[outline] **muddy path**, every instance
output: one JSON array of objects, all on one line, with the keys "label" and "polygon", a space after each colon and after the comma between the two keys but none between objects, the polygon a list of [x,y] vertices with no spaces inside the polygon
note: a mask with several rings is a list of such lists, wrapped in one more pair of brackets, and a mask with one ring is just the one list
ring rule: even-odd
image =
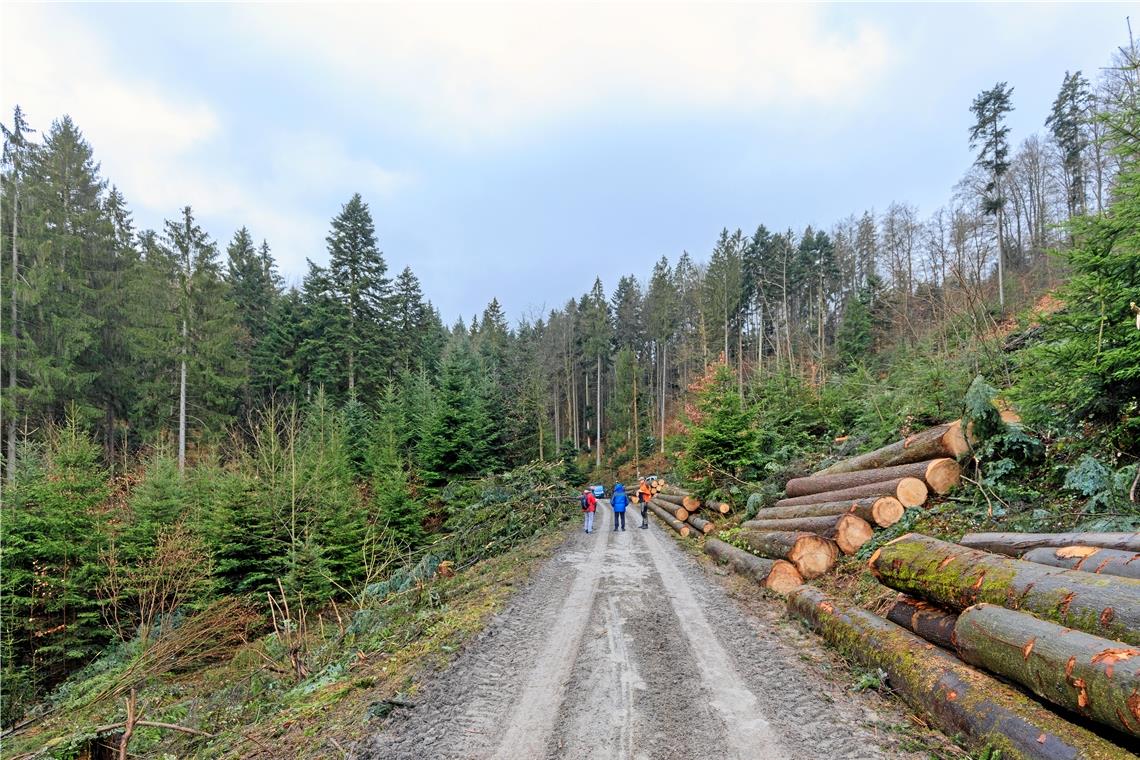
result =
[{"label": "muddy path", "polygon": [[507,607],[448,669],[430,681],[415,699],[416,707],[395,712],[381,731],[355,749],[359,758],[695,758],[795,758],[836,760],[907,756],[883,727],[906,719],[870,699],[851,694],[843,683],[825,675],[819,660],[802,656],[805,639],[780,635],[771,619],[751,613],[727,595],[719,580],[679,548],[667,528],[651,518],[649,530],[639,529],[640,517],[631,510],[626,532],[612,532],[612,511],[601,501],[595,533],[574,532]]}]

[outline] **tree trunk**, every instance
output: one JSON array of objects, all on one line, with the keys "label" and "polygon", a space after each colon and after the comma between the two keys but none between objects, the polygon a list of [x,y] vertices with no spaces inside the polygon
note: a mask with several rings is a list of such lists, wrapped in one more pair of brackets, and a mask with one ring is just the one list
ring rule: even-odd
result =
[{"label": "tree trunk", "polygon": [[960,482],[960,467],[953,458],[941,458],[928,461],[916,462],[889,467],[826,475],[816,475],[792,479],[787,484],[785,490],[788,497],[806,496],[831,491],[835,491],[906,477],[918,478],[924,481],[934,493],[945,494]]},{"label": "tree trunk", "polygon": [[802,584],[803,580],[793,564],[781,559],[771,559],[758,557],[730,544],[710,537],[704,544],[704,551],[720,563],[726,563],[737,573],[753,580],[760,585],[781,594],[785,594]]},{"label": "tree trunk", "polygon": [[182,357],[180,365],[179,402],[178,462],[179,475],[183,474],[185,469],[186,447],[186,436],[187,416],[186,412],[187,394],[187,372],[188,332],[187,321],[184,317],[182,324]]},{"label": "tree trunk", "polygon": [[944,457],[957,459],[969,452],[969,447],[959,419],[915,434],[879,449],[840,461],[813,474],[813,476],[831,475],[893,466]]},{"label": "tree trunk", "polygon": [[652,511],[682,537],[687,537],[690,531],[690,527],[675,516],[657,504],[651,501],[649,505],[650,510]]},{"label": "tree trunk", "polygon": [[1140,533],[1086,533],[1075,532],[1071,533],[977,533],[966,534],[959,542],[961,545],[980,550],[1017,557],[1032,549],[1044,547],[1091,546],[1130,552],[1140,552]]},{"label": "tree trunk", "polygon": [[17,354],[17,342],[19,334],[17,299],[19,276],[18,230],[19,216],[19,185],[18,173],[14,183],[12,227],[10,312],[11,332],[10,351],[8,359],[8,389],[11,406],[7,423],[6,478],[9,486],[15,485],[16,475],[17,428],[16,424]]},{"label": "tree trunk", "polygon": [[602,438],[601,386],[601,355],[599,354],[597,358],[596,407],[596,422],[597,426],[596,433],[596,467],[600,470],[601,466],[602,446],[601,442]]},{"label": "tree trunk", "polygon": [[682,495],[659,492],[655,497],[670,504],[684,507],[688,512],[693,512],[701,507],[701,501],[697,498],[689,494]]},{"label": "tree trunk", "polygon": [[667,340],[662,346],[662,364],[660,412],[660,453],[665,454],[666,402],[667,368]]},{"label": "tree trunk", "polygon": [[755,551],[763,556],[774,559],[785,559],[793,564],[804,579],[809,580],[820,576],[832,568],[838,556],[838,547],[833,541],[809,532],[781,531],[749,531],[741,532],[741,538]]},{"label": "tree trunk", "polygon": [[712,500],[706,500],[700,504],[700,507],[720,514],[727,514],[730,510],[729,504]]},{"label": "tree trunk", "polygon": [[952,637],[957,616],[936,606],[904,594],[900,594],[886,615],[887,620],[897,624],[931,642],[949,650],[953,651]]},{"label": "tree trunk", "polygon": [[889,527],[902,518],[905,509],[897,499],[889,497],[869,497],[855,500],[839,501],[805,505],[766,508],[758,512],[755,519],[784,519],[838,515],[848,513],[855,515],[872,524],[882,527]]},{"label": "tree trunk", "polygon": [[837,515],[783,519],[753,519],[742,524],[742,528],[764,531],[793,531],[813,533],[834,540],[843,553],[849,555],[853,554],[872,538],[873,530],[866,521],[852,514],[844,513]]},{"label": "tree trunk", "polygon": [[715,525],[710,521],[702,518],[694,514],[690,514],[687,519],[686,522],[702,534],[707,534],[715,530]]},{"label": "tree trunk", "polygon": [[1118,642],[1066,628],[1030,615],[987,604],[979,604],[962,612],[954,629],[954,642],[963,660],[1023,686],[1043,699],[1086,717],[1135,736],[1140,735],[1140,649],[1122,647]]},{"label": "tree trunk", "polygon": [[1089,546],[1071,546],[1059,548],[1043,547],[1031,550],[1023,555],[1022,559],[1040,564],[1092,573],[1140,579],[1140,554]]},{"label": "tree trunk", "polygon": [[678,521],[683,521],[688,518],[689,512],[683,507],[667,502],[663,502],[656,497],[650,500],[649,504],[656,509],[668,514]]},{"label": "tree trunk", "polygon": [[875,497],[889,496],[895,498],[905,507],[915,507],[926,503],[928,488],[922,480],[910,477],[905,477],[838,490],[783,499],[776,502],[775,507],[815,504]]},{"label": "tree trunk", "polygon": [[986,602],[1028,611],[1063,625],[1133,644],[1140,644],[1140,580],[1100,575],[1051,567],[967,548],[912,532],[880,547],[869,560],[872,572],[887,586],[953,610],[960,610],[977,603]]},{"label": "tree trunk", "polygon": [[904,629],[863,609],[845,607],[811,586],[802,586],[788,595],[788,614],[803,620],[831,644],[866,667],[885,671],[892,690],[949,736],[963,736],[972,748],[999,750],[1003,760],[1123,760],[1132,754],[1083,728],[1066,721],[1032,699],[969,666]]},{"label": "tree trunk", "polygon": [[633,417],[633,432],[635,472],[640,476],[639,447],[639,430],[638,412],[637,377],[639,370],[635,364],[633,375],[633,407],[632,411]]}]

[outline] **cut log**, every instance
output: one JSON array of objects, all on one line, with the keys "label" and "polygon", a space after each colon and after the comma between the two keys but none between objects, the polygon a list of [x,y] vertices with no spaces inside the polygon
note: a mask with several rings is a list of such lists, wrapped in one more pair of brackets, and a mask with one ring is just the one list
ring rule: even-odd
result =
[{"label": "cut log", "polygon": [[1117,642],[1065,627],[995,605],[981,604],[962,611],[954,630],[954,642],[962,659],[1025,687],[1043,699],[1134,736],[1140,736],[1140,649],[1125,647]]},{"label": "cut log", "polygon": [[757,515],[756,519],[784,519],[802,517],[815,517],[848,513],[853,514],[873,524],[883,527],[889,527],[901,519],[905,511],[904,507],[895,497],[870,497],[856,500],[827,502],[817,504],[797,505],[782,507],[772,507],[760,510]]},{"label": "cut log", "polygon": [[1140,553],[1122,551],[1089,546],[1070,546],[1058,548],[1043,547],[1031,550],[1021,557],[1025,560],[1041,564],[1099,574],[1133,578],[1140,578]]},{"label": "cut log", "polygon": [[682,504],[688,512],[693,512],[700,508],[701,504],[701,500],[691,495],[682,496]]},{"label": "cut log", "polygon": [[974,533],[965,535],[959,542],[963,546],[1011,556],[1020,556],[1029,550],[1041,547],[1090,546],[1133,552],[1140,552],[1140,533],[1075,533]]},{"label": "cut log", "polygon": [[706,500],[701,505],[702,508],[712,511],[718,514],[726,514],[731,510],[728,504],[724,502],[720,502],[712,500]]},{"label": "cut log", "polygon": [[931,428],[876,450],[842,460],[813,474],[828,475],[888,467],[942,457],[959,458],[967,453],[969,448],[959,420]]},{"label": "cut log", "polygon": [[838,547],[833,541],[809,532],[780,531],[776,532],[750,531],[741,532],[742,539],[754,550],[761,555],[773,559],[785,559],[793,564],[804,580],[809,580],[820,576],[832,568],[838,556]]},{"label": "cut log", "polygon": [[650,509],[676,532],[683,537],[687,537],[690,532],[690,528],[686,523],[679,520],[671,513],[652,501],[649,504]]},{"label": "cut log", "polygon": [[932,460],[899,465],[890,467],[827,475],[816,475],[793,479],[788,482],[785,489],[787,496],[791,498],[839,490],[906,477],[918,478],[927,484],[932,491],[938,494],[945,494],[960,482],[960,465],[952,458],[941,458]]},{"label": "cut log", "polygon": [[671,484],[663,484],[661,490],[665,493],[682,496],[691,495],[691,492],[686,489],[681,488]]},{"label": "cut log", "polygon": [[715,530],[715,525],[710,521],[702,518],[692,513],[687,519],[686,522],[694,528],[698,532],[702,534],[707,534]]},{"label": "cut log", "polygon": [[983,602],[1024,610],[1066,626],[1133,644],[1140,644],[1140,580],[1056,568],[972,549],[912,532],[878,548],[870,560],[871,571],[887,586],[953,610],[959,610]]},{"label": "cut log", "polygon": [[898,598],[887,613],[886,618],[928,641],[953,651],[952,637],[957,616],[927,602],[900,593]]},{"label": "cut log", "polygon": [[750,578],[762,586],[784,595],[804,582],[793,564],[784,560],[758,557],[739,548],[714,538],[705,541],[704,551],[722,564],[727,564],[737,573]]},{"label": "cut log", "polygon": [[873,529],[866,521],[853,514],[844,513],[837,515],[783,519],[756,519],[743,523],[742,527],[762,531],[799,531],[813,533],[834,540],[844,554],[853,554],[873,537]]},{"label": "cut log", "polygon": [[675,519],[682,522],[688,518],[689,512],[682,506],[676,505],[669,502],[663,502],[656,497],[650,500],[649,505],[656,506],[660,509],[670,514]]},{"label": "cut log", "polygon": [[788,498],[777,501],[774,506],[778,507],[824,503],[875,497],[890,496],[895,498],[905,507],[917,507],[925,503],[928,495],[928,489],[924,481],[918,478],[904,477],[877,483],[873,483],[840,490]]},{"label": "cut log", "polygon": [[788,595],[788,614],[805,621],[828,642],[867,667],[886,671],[890,687],[917,711],[926,716],[948,736],[963,736],[972,747],[999,750],[1002,760],[1121,760],[1135,756],[1088,730],[1068,722],[1034,700],[967,665],[951,655],[898,626],[864,610],[843,606],[811,586],[801,586]]},{"label": "cut log", "polygon": [[655,499],[679,506],[684,506],[684,500],[686,497],[679,495],[664,493],[657,493],[654,497]]}]

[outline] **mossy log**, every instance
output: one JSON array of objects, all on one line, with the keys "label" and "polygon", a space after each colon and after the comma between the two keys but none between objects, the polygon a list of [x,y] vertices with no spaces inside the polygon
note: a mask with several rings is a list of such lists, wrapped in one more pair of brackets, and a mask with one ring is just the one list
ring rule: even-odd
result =
[{"label": "mossy log", "polygon": [[949,458],[934,459],[889,467],[825,475],[816,475],[792,479],[787,484],[785,490],[788,497],[795,497],[839,490],[906,477],[920,478],[934,493],[944,494],[959,483],[961,470],[956,460]]},{"label": "mossy log", "polygon": [[813,533],[789,531],[765,531],[743,530],[740,537],[754,550],[761,555],[773,559],[785,559],[793,564],[805,580],[816,578],[830,570],[834,565],[838,557],[839,550],[836,543]]},{"label": "mossy log", "polygon": [[878,548],[869,561],[872,571],[881,582],[892,588],[953,610],[961,610],[978,603],[986,602],[1030,612],[1063,625],[1132,644],[1140,644],[1140,580],[1056,568],[972,549],[912,532]]},{"label": "mossy log", "polygon": [[1002,533],[975,533],[967,534],[959,541],[961,545],[996,553],[1017,557],[1032,549],[1043,547],[1090,546],[1133,552],[1140,552],[1140,533],[1133,532],[1101,533]]},{"label": "mossy log", "polygon": [[861,499],[779,507],[771,507],[760,510],[755,519],[785,519],[803,517],[815,517],[848,513],[853,514],[872,524],[882,527],[889,527],[901,519],[905,511],[903,506],[895,497],[869,497]]},{"label": "mossy log", "polygon": [[686,521],[691,526],[698,532],[702,534],[707,534],[715,530],[715,524],[710,521],[700,517],[694,514],[690,514]]},{"label": "mossy log", "polygon": [[901,626],[924,639],[947,649],[953,649],[952,637],[957,615],[949,612],[927,602],[900,593],[898,597],[885,616],[888,620]]},{"label": "mossy log", "polygon": [[1000,751],[1002,760],[1123,760],[1134,755],[1084,728],[1072,724],[1029,697],[966,664],[901,627],[862,609],[845,607],[811,586],[801,586],[788,594],[788,614],[803,620],[836,648],[870,668],[878,668],[887,673],[889,686],[917,711],[926,716],[947,735],[963,737],[973,747]]},{"label": "mossy log", "polygon": [[813,533],[834,540],[843,553],[849,555],[853,554],[873,537],[873,529],[865,520],[853,514],[845,514],[784,519],[756,519],[743,523],[742,527],[762,531],[800,531]]},{"label": "mossy log", "polygon": [[1065,568],[1098,574],[1111,575],[1136,579],[1140,577],[1140,553],[1115,550],[1089,546],[1070,546],[1058,548],[1043,547],[1031,550],[1022,556],[1024,560],[1052,566]]},{"label": "mossy log", "polygon": [[713,500],[705,500],[701,505],[701,507],[710,511],[720,514],[725,514],[729,513],[730,509],[729,505],[726,503]]},{"label": "mossy log", "polygon": [[890,496],[897,499],[904,507],[913,507],[920,506],[926,502],[929,490],[925,482],[917,478],[905,477],[838,490],[781,499],[773,506],[778,507],[824,503],[875,497]]},{"label": "mossy log", "polygon": [[704,551],[720,563],[728,564],[737,573],[750,578],[762,586],[782,594],[786,593],[802,584],[803,580],[795,566],[784,560],[758,557],[732,545],[711,537],[705,541]]},{"label": "mossy log", "polygon": [[690,527],[686,523],[679,520],[671,513],[652,500],[648,506],[653,512],[676,532],[683,537],[687,537],[690,532]]},{"label": "mossy log", "polygon": [[654,506],[670,514],[675,519],[682,522],[688,518],[689,512],[682,506],[665,501],[661,501],[657,496],[649,501],[650,506]]},{"label": "mossy log", "polygon": [[832,475],[893,466],[943,457],[958,459],[967,453],[969,448],[959,420],[925,430],[881,448],[840,461],[813,474],[816,475]]},{"label": "mossy log", "polygon": [[1047,701],[1124,732],[1140,737],[1140,649],[1123,646],[1118,642],[1071,629],[995,605],[981,604],[966,609],[960,615],[954,630],[954,644],[963,660],[1023,686]]}]

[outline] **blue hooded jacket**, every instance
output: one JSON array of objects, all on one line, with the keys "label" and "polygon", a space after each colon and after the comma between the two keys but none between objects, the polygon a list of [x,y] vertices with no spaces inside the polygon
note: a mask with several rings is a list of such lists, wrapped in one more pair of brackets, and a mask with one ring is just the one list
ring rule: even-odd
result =
[{"label": "blue hooded jacket", "polygon": [[614,512],[624,512],[628,504],[628,498],[625,494],[623,484],[617,483],[614,487],[613,495],[611,501]]}]

